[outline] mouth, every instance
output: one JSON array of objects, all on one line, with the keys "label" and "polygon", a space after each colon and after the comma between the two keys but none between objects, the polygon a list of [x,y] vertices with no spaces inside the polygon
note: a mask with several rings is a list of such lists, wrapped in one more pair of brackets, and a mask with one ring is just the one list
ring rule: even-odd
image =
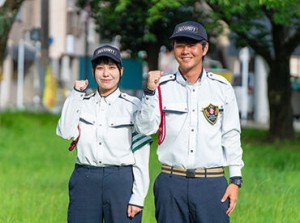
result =
[{"label": "mouth", "polygon": [[111,82],[111,79],[101,79],[102,84],[103,83],[107,83]]},{"label": "mouth", "polygon": [[191,61],[192,58],[190,57],[181,57],[181,59],[183,62],[187,62]]}]

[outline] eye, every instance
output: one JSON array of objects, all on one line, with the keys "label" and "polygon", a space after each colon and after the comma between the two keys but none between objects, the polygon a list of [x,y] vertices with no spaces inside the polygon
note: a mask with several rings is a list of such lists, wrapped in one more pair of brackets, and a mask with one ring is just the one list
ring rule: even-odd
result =
[{"label": "eye", "polygon": [[185,47],[184,46],[184,44],[176,44],[176,47],[179,48]]},{"label": "eye", "polygon": [[96,70],[99,70],[100,71],[104,69],[104,66],[100,65],[99,64],[96,68]]},{"label": "eye", "polygon": [[117,68],[117,66],[115,65],[109,65],[109,69],[112,70],[118,69]]}]

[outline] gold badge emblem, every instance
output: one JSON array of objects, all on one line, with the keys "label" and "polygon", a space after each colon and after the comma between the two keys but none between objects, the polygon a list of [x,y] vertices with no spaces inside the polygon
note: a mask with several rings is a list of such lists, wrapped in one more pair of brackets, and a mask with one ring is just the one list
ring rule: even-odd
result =
[{"label": "gold badge emblem", "polygon": [[217,106],[210,104],[208,106],[204,108],[203,112],[204,116],[209,123],[213,125],[216,123],[218,117],[219,111],[219,110],[218,106]]}]

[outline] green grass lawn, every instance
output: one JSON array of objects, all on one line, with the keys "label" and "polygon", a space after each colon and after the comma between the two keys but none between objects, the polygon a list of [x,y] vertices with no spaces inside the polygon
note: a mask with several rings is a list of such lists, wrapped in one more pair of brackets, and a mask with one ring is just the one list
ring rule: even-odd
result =
[{"label": "green grass lawn", "polygon": [[[10,112],[0,114],[0,223],[62,223],[66,222],[68,200],[68,181],[74,166],[75,152],[68,152],[69,142],[56,136],[55,129],[59,116],[46,114]],[[240,191],[238,205],[231,218],[231,222],[236,223],[300,223],[299,203],[300,199],[300,133],[296,142],[278,142],[271,144],[263,142],[267,132],[263,130],[244,129],[242,133],[242,143],[244,151],[244,158],[245,166],[243,170],[244,185]],[[143,219],[145,223],[155,223],[154,212],[154,204],[152,190],[154,180],[160,170],[160,165],[157,160],[155,148],[156,143],[152,144],[150,167],[151,183],[144,210]]]}]

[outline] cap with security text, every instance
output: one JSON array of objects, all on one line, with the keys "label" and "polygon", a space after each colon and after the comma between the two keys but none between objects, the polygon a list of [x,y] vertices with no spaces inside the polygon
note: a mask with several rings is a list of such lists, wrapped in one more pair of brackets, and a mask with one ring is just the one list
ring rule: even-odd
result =
[{"label": "cap with security text", "polygon": [[94,51],[93,56],[91,61],[93,62],[95,60],[100,57],[107,57],[115,61],[116,62],[121,64],[122,67],[122,61],[119,49],[118,49],[115,47],[109,45],[105,45],[100,47],[99,47]]},{"label": "cap with security text", "polygon": [[208,39],[206,31],[202,25],[200,23],[192,21],[187,21],[176,25],[176,26],[170,39],[176,39],[174,38],[184,37],[193,39],[199,41],[204,40],[208,41]]}]

